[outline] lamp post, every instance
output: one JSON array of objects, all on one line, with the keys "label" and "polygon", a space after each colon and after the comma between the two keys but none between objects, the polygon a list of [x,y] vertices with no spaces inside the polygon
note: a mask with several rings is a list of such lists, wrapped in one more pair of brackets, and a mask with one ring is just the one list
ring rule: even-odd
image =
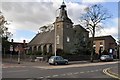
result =
[{"label": "lamp post", "polygon": [[[56,55],[56,29],[54,25],[55,31],[55,57]],[[55,24],[56,26],[56,23]]]}]

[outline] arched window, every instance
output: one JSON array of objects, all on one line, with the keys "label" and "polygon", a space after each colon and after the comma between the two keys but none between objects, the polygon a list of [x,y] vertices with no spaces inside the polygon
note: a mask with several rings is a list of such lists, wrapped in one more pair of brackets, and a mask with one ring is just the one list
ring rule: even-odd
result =
[{"label": "arched window", "polygon": [[67,35],[67,42],[70,42],[70,39]]},{"label": "arched window", "polygon": [[61,44],[59,43],[60,37],[58,34],[56,37],[56,44]]},{"label": "arched window", "polygon": [[47,46],[45,44],[43,47],[43,53],[46,54],[47,52]]},{"label": "arched window", "polygon": [[34,46],[33,51],[37,51],[37,46]]},{"label": "arched window", "polygon": [[49,53],[52,53],[52,43],[49,47]]},{"label": "arched window", "polygon": [[38,46],[38,51],[41,51],[41,46],[42,45]]}]

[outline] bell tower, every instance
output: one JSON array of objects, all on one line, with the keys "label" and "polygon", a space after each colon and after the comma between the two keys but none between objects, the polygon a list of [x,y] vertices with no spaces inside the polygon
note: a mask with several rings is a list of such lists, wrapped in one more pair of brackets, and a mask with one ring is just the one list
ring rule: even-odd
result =
[{"label": "bell tower", "polygon": [[57,16],[56,19],[54,23],[55,32],[56,46],[56,51],[59,50],[65,51],[64,50],[65,43],[64,45],[65,42],[66,44],[66,40],[68,37],[69,34],[70,36],[69,31],[71,30],[73,23],[71,20],[70,18],[69,20],[67,13],[66,6],[64,2],[63,0],[62,4],[59,9],[60,10],[58,18]]}]

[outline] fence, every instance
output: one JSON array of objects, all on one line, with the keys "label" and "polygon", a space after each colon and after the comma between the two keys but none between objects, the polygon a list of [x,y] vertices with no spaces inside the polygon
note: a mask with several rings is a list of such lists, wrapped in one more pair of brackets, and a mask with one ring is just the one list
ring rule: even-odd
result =
[{"label": "fence", "polygon": [[[90,55],[67,55],[69,56],[64,56],[64,58],[69,60],[70,61],[79,61],[86,60],[90,60]],[[97,54],[96,56],[95,54],[93,57],[94,60],[97,60],[98,58]]]},{"label": "fence", "polygon": [[[65,55],[67,56],[63,56],[63,58],[68,59],[70,61],[79,61],[86,60],[90,60],[90,55]],[[20,55],[20,60],[23,61],[29,61],[33,60],[34,61],[36,57],[43,57],[43,61],[48,61],[48,58],[50,57],[43,55],[45,56],[39,55],[28,55],[22,54],[24,55]],[[4,59],[10,59],[10,55],[8,54],[4,56],[1,57]],[[12,55],[12,59],[15,60],[19,59],[18,58],[18,55]],[[97,54],[96,56],[95,54],[93,57],[94,60],[97,60],[98,58]]]}]

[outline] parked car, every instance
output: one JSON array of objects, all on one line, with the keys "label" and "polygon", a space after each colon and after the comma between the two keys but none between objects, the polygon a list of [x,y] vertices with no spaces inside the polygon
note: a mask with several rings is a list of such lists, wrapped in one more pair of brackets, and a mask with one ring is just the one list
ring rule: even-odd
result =
[{"label": "parked car", "polygon": [[113,56],[107,55],[102,55],[100,58],[101,61],[113,61]]},{"label": "parked car", "polygon": [[64,57],[58,56],[52,56],[48,59],[50,60],[48,61],[50,65],[53,64],[55,65],[60,64],[68,64],[68,60],[63,58]]}]

